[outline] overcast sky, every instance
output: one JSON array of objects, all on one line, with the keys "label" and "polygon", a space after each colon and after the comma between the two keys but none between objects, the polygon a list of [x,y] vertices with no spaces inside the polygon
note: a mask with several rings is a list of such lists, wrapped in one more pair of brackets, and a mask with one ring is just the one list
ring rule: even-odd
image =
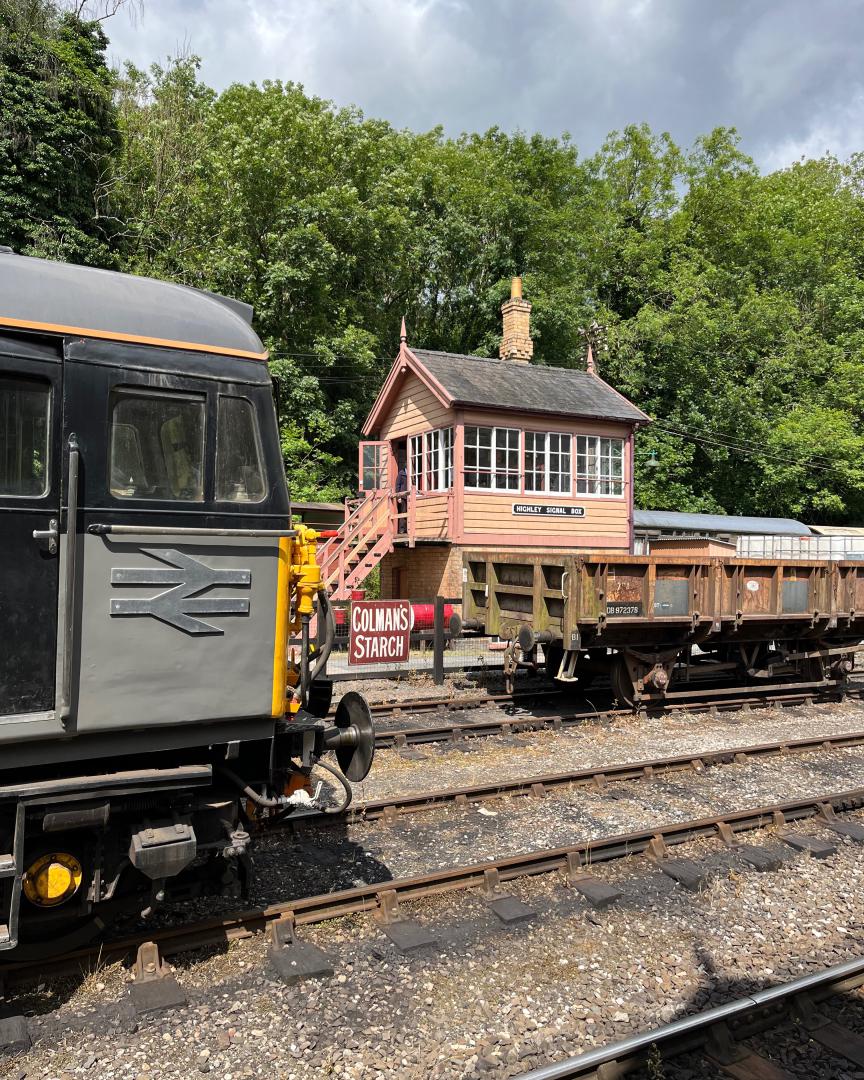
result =
[{"label": "overcast sky", "polygon": [[832,152],[842,157],[864,147],[864,0],[145,0],[134,25],[121,13],[107,23],[113,61],[131,59],[141,67],[185,49],[201,55],[203,80],[220,90],[234,81],[292,80],[303,84],[307,91],[419,131],[441,124],[449,134],[497,126],[556,135],[568,130],[583,154],[595,151],[608,131],[643,120],[685,145],[718,124],[737,126],[745,148],[765,170],[783,166],[800,157]]}]

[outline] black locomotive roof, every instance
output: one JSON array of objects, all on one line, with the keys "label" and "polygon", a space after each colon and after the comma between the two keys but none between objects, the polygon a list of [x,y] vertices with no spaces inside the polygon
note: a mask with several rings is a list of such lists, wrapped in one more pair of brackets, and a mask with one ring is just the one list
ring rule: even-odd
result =
[{"label": "black locomotive roof", "polygon": [[258,360],[266,359],[266,350],[251,327],[252,309],[247,304],[190,287],[111,271],[21,256],[0,248],[0,326],[47,331],[78,336],[187,349]]}]

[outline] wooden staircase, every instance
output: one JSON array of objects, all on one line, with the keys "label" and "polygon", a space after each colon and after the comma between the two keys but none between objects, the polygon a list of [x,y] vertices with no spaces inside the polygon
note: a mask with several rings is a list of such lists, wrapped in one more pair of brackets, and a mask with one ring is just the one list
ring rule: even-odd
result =
[{"label": "wooden staircase", "polygon": [[324,583],[329,588],[331,600],[348,600],[351,590],[359,586],[387,553],[393,550],[393,542],[397,527],[396,499],[388,491],[370,491],[362,499],[346,499],[346,520],[335,535],[327,540],[318,550],[317,555]]}]

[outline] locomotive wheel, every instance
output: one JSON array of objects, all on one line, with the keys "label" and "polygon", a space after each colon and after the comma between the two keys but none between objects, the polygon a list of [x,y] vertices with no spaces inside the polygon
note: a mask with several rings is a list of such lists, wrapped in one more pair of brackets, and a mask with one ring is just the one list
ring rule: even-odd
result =
[{"label": "locomotive wheel", "polygon": [[105,932],[113,917],[103,912],[78,917],[72,916],[53,925],[50,933],[41,922],[34,923],[25,919],[21,922],[19,942],[15,949],[2,957],[14,962],[31,962],[49,958],[83,947],[97,939]]},{"label": "locomotive wheel", "polygon": [[122,873],[114,897],[88,909],[86,898],[94,875],[94,853],[90,844],[81,844],[82,833],[57,833],[53,838],[37,838],[25,847],[25,872],[19,911],[19,943],[12,951],[0,955],[0,960],[30,962],[48,958],[86,945],[102,936],[115,919],[139,911],[148,894],[149,882],[128,866]]}]

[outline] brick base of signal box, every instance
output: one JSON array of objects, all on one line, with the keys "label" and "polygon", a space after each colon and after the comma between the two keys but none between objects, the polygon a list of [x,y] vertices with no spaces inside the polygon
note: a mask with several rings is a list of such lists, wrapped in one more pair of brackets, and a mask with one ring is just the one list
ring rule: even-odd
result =
[{"label": "brick base of signal box", "polygon": [[437,594],[450,598],[460,597],[462,590],[462,548],[449,544],[419,544],[413,548],[399,546],[381,560],[380,594],[382,599],[433,599]]}]

